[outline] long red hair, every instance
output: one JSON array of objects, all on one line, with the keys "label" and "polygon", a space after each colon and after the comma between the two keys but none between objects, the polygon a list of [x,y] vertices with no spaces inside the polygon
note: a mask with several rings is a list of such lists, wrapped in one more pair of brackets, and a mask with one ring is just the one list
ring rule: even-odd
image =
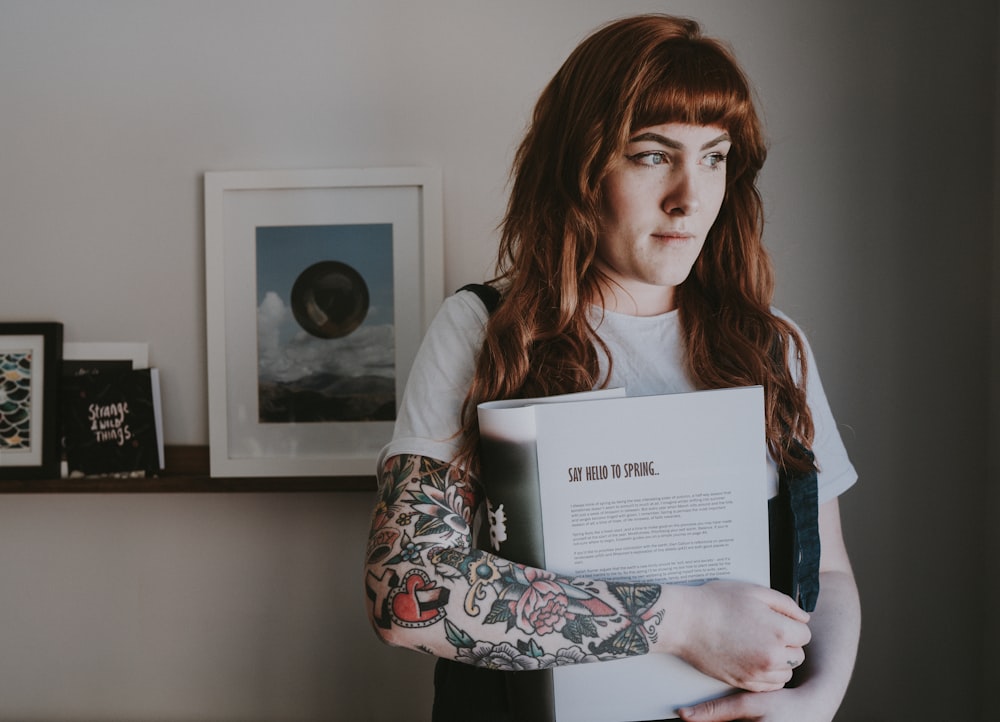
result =
[{"label": "long red hair", "polygon": [[729,50],[718,41],[704,37],[696,21],[662,15],[643,15],[613,22],[591,35],[575,49],[538,99],[529,128],[513,162],[511,194],[502,224],[495,284],[504,298],[489,320],[462,415],[462,445],[457,461],[473,474],[478,470],[478,427],[475,404],[488,400],[537,396],[588,390],[607,383],[599,371],[599,354],[608,352],[591,325],[589,307],[601,304],[601,276],[594,263],[602,206],[601,187],[611,162],[622,154],[632,132],[641,128],[672,122],[724,128],[733,140],[727,159],[726,194],[718,217],[691,272],[675,293],[684,335],[688,370],[699,389],[761,384],[765,389],[768,446],[781,467],[800,472],[812,464],[799,450],[812,443],[813,425],[804,390],[806,372],[802,341],[793,326],[772,313],[773,269],[762,243],[763,213],[756,180],[767,153],[749,82]]}]

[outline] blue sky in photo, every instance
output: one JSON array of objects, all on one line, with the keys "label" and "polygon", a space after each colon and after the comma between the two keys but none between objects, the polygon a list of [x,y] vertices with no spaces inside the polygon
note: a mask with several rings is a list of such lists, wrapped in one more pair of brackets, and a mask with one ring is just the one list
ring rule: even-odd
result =
[{"label": "blue sky in photo", "polygon": [[287,307],[290,303],[291,289],[296,279],[306,268],[320,261],[333,260],[342,262],[355,268],[365,280],[370,294],[370,308],[363,325],[391,325],[393,320],[392,224],[337,224],[339,225],[264,227],[257,228],[257,305],[260,306],[268,292],[276,293]]},{"label": "blue sky in photo", "polygon": [[[392,224],[341,225],[258,227],[256,237],[256,277],[258,376],[261,380],[288,382],[320,374],[349,378],[368,376],[395,377],[393,255]],[[354,268],[364,278],[369,290],[369,310],[364,322],[347,336],[331,339],[316,338],[304,331],[295,320],[290,306],[291,290],[298,276],[309,267],[321,261],[338,261]]]}]

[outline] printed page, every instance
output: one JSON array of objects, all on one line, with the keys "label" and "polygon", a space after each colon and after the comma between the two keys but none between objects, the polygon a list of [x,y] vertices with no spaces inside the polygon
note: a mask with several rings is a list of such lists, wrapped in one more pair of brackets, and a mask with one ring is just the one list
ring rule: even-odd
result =
[{"label": "printed page", "polygon": [[[718,578],[737,579],[769,585],[767,494],[763,394],[760,386],[679,394],[535,406],[537,450],[546,569],[561,573],[606,580],[696,583]],[[619,661],[561,667],[553,671],[558,720],[578,722],[613,722],[673,718],[677,707],[728,693],[728,687],[668,655],[652,654]]]}]

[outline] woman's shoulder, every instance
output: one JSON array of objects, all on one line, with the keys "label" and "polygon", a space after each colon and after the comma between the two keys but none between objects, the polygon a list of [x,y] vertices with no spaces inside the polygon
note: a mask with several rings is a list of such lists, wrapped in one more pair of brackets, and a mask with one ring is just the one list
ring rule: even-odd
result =
[{"label": "woman's shoulder", "polygon": [[482,329],[489,317],[489,311],[476,293],[464,287],[444,298],[432,322],[429,330],[458,329],[465,330]]},{"label": "woman's shoulder", "polygon": [[448,364],[456,363],[458,359],[467,359],[461,363],[470,363],[482,342],[485,325],[489,316],[487,309],[474,293],[467,291],[458,291],[446,297],[443,301],[423,336],[417,362],[427,361],[433,365],[442,363],[445,359],[449,359]]},{"label": "woman's shoulder", "polygon": [[807,333],[803,326],[789,315],[779,308],[772,306],[770,310],[773,316],[789,324],[795,331],[803,347],[802,350],[811,355],[811,351]]},{"label": "woman's shoulder", "polygon": [[770,309],[771,314],[780,319],[789,323],[799,331],[801,332],[801,329],[793,318],[781,309],[775,306],[771,306]]}]

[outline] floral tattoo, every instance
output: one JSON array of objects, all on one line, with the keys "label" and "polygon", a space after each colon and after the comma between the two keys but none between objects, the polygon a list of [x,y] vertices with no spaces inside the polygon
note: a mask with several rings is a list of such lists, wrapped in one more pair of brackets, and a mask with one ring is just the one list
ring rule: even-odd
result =
[{"label": "floral tattoo", "polygon": [[[484,494],[470,482],[454,477],[452,467],[419,456],[395,457],[383,474],[379,500],[374,513],[367,554],[369,569],[366,587],[376,625],[383,629],[428,627],[442,623],[446,639],[455,650],[455,659],[482,667],[510,670],[544,669],[569,664],[647,653],[662,617],[653,611],[661,590],[656,585],[594,583],[562,577],[548,571],[521,566],[471,547],[473,519]],[[463,629],[461,620],[447,619],[447,606],[454,596],[470,625],[503,625],[508,639],[523,635],[516,643],[477,640]]]}]

